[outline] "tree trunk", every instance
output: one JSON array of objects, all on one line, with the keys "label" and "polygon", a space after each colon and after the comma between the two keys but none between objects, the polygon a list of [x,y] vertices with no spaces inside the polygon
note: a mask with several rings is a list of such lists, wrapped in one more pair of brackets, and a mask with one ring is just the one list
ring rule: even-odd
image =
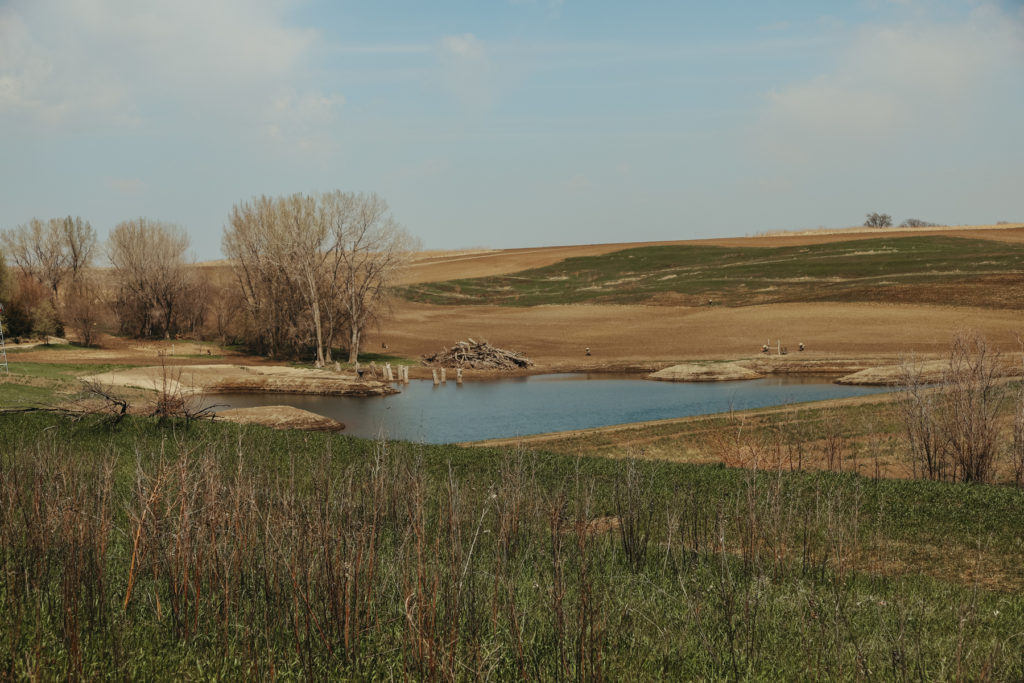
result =
[{"label": "tree trunk", "polygon": [[305,277],[316,336],[316,361],[318,367],[325,367],[325,360],[323,346],[323,334],[318,292],[314,275],[311,269],[307,265],[304,269],[303,274]]},{"label": "tree trunk", "polygon": [[348,362],[351,363],[356,363],[358,360],[358,356],[360,340],[360,336],[359,325],[353,324],[350,330],[350,336]]}]

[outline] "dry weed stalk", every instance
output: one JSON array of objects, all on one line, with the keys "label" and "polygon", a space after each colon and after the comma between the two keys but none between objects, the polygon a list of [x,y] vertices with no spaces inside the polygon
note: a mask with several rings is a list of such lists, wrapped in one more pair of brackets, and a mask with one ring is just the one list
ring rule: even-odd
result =
[{"label": "dry weed stalk", "polygon": [[915,476],[921,475],[936,480],[987,482],[993,478],[999,445],[999,415],[1008,398],[1006,386],[1000,379],[1006,374],[998,351],[991,349],[985,339],[977,335],[958,334],[952,342],[946,368],[938,385],[930,385],[926,379],[921,364],[911,357],[901,362],[903,390],[898,405],[910,451]]}]

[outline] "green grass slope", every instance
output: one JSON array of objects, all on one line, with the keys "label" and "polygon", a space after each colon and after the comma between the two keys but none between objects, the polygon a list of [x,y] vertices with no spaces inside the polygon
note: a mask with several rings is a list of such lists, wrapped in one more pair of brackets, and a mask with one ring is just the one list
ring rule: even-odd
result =
[{"label": "green grass slope", "polygon": [[803,301],[876,301],[975,305],[1002,308],[1024,308],[1024,245],[936,236],[851,241],[779,248],[733,248],[710,246],[661,246],[630,249],[599,256],[574,258],[549,266],[505,276],[419,284],[400,289],[400,294],[409,300],[444,305],[490,304],[520,306],[575,303],[678,303],[696,305],[709,303],[734,306]]}]

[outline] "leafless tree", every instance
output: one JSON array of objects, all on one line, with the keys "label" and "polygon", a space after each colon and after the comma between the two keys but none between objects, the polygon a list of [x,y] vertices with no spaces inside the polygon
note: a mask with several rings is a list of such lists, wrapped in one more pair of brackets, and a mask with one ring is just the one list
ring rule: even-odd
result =
[{"label": "leafless tree", "polygon": [[263,196],[234,206],[223,239],[224,252],[232,261],[232,266],[245,301],[251,327],[248,336],[254,342],[258,352],[275,356],[296,354],[310,339],[310,326],[306,324],[301,298],[295,293],[304,291],[304,285],[290,269],[286,254],[291,248],[289,244],[292,240],[285,233],[278,200]]},{"label": "leafless tree", "polygon": [[11,275],[7,268],[6,257],[3,251],[0,249],[0,303],[9,303],[12,289]]},{"label": "leafless tree", "polygon": [[96,236],[90,224],[79,217],[55,218],[45,222],[34,217],[27,223],[0,234],[9,258],[23,273],[36,279],[52,290],[52,303],[57,304],[61,285],[67,280],[75,280],[91,262],[95,250]]},{"label": "leafless tree", "polygon": [[412,252],[419,248],[418,241],[392,218],[386,202],[375,194],[346,195],[337,192],[327,203],[335,203],[339,206],[338,217],[348,213],[347,229],[338,223],[335,233],[339,241],[338,257],[341,295],[345,314],[343,319],[348,339],[348,362],[353,363],[357,361],[363,331],[372,323],[380,312],[389,287],[398,271],[406,265]]},{"label": "leafless tree", "polygon": [[873,212],[868,214],[864,226],[867,227],[892,227],[892,219],[890,215],[882,213]]},{"label": "leafless tree", "polygon": [[933,227],[938,227],[938,224],[915,218],[908,218],[900,224],[900,227],[918,228]]},{"label": "leafless tree", "polygon": [[129,331],[139,336],[149,336],[158,332],[169,338],[179,327],[180,309],[189,292],[190,278],[185,253],[189,245],[188,235],[181,228],[167,223],[140,218],[120,223],[110,233],[107,251],[118,286],[114,309],[120,319],[123,331]]},{"label": "leafless tree", "polygon": [[97,241],[95,232],[89,223],[78,217],[72,218],[68,216],[61,221],[61,230],[63,234],[63,243],[66,250],[68,274],[72,282],[76,282],[91,264],[95,254]]},{"label": "leafless tree", "polygon": [[296,351],[305,344],[313,347],[317,364],[331,361],[331,345],[342,331],[349,344],[349,360],[356,361],[362,330],[375,319],[394,274],[416,243],[390,216],[386,202],[374,195],[333,192],[315,195],[298,194],[280,198],[260,197],[233,207],[223,241],[225,252],[232,260],[255,330],[258,347],[266,342],[271,353]]},{"label": "leafless tree", "polygon": [[72,281],[67,291],[62,311],[62,318],[65,324],[78,331],[80,342],[85,346],[91,346],[96,339],[96,335],[101,324],[107,316],[107,307],[102,295],[102,288],[97,281],[97,274],[85,272]]}]

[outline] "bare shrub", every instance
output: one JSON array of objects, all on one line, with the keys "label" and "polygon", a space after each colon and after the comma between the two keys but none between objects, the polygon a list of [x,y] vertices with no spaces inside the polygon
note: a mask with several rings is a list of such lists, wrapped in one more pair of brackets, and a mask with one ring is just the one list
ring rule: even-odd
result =
[{"label": "bare shrub", "polygon": [[956,335],[950,353],[950,365],[943,392],[945,413],[943,421],[948,436],[950,452],[960,476],[965,481],[985,482],[991,479],[994,469],[999,433],[998,416],[1007,399],[1006,386],[1000,380],[1003,374],[999,353],[989,347],[985,339],[977,335]]},{"label": "bare shrub", "polygon": [[1024,486],[1024,381],[1018,385],[1015,400],[1015,406],[1012,439],[1009,449],[1009,458],[1014,476],[1014,482],[1017,487]]},{"label": "bare shrub", "polygon": [[906,358],[901,363],[901,381],[902,391],[896,404],[899,415],[902,421],[910,452],[914,478],[921,476],[934,480],[943,480],[951,477],[947,445],[940,418],[939,403],[942,397],[940,393],[924,381],[921,363],[913,358]]},{"label": "bare shrub", "polygon": [[999,443],[999,414],[1008,397],[1006,386],[1001,380],[1005,372],[998,351],[991,349],[984,338],[975,334],[958,334],[953,340],[949,354],[949,364],[938,385],[931,387],[924,380],[920,365],[912,360],[903,362],[903,392],[898,404],[915,469],[920,465],[922,475],[930,479],[981,482],[990,481],[994,472]]},{"label": "bare shrub", "polygon": [[156,397],[149,411],[150,417],[155,417],[161,420],[166,420],[176,418],[184,418],[186,423],[192,420],[207,418],[212,419],[215,406],[204,402],[202,396],[194,391],[192,387],[186,387],[181,381],[181,369],[167,365],[165,354],[160,354],[160,372],[155,382]]}]

